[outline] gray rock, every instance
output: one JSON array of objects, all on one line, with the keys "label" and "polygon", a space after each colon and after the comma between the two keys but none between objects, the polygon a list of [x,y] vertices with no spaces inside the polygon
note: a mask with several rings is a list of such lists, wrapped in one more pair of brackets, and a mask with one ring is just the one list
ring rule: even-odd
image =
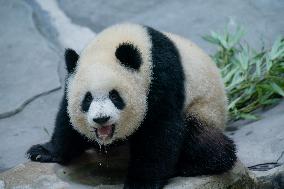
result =
[{"label": "gray rock", "polygon": [[279,0],[275,1],[265,0],[258,1],[250,0],[233,0],[229,1],[225,0],[208,1],[198,0],[181,0],[177,1],[163,0],[153,0],[138,1],[124,0],[107,2],[103,0],[83,0],[85,2],[68,0],[59,0],[60,6],[75,23],[92,28],[95,32],[99,32],[106,27],[119,22],[130,21],[152,26],[158,29],[176,33],[182,35],[191,39],[203,48],[207,50],[212,50],[208,43],[201,39],[201,36],[207,34],[212,30],[223,30],[224,26],[229,22],[229,26],[235,27],[236,22],[245,26],[247,33],[245,39],[251,44],[256,47],[260,47],[262,40],[270,44],[277,36],[284,33],[284,11],[284,1]]},{"label": "gray rock", "polygon": [[15,166],[20,163],[27,161],[25,154],[29,147],[34,144],[46,142],[50,137],[52,133],[54,125],[55,116],[57,112],[60,100],[62,95],[62,91],[57,91],[43,97],[37,99],[31,103],[21,112],[11,117],[3,119],[0,119],[0,126],[1,130],[0,135],[1,140],[0,151],[0,172],[4,170]]},{"label": "gray rock", "polygon": [[194,189],[255,189],[257,186],[257,180],[254,175],[249,172],[248,171],[243,165],[241,162],[237,162],[234,168],[230,171],[221,175],[206,176],[194,177],[188,177],[176,178],[172,179],[170,183],[164,188],[169,189],[173,189],[171,188],[180,189],[189,189],[187,188]]},{"label": "gray rock", "polygon": [[5,184],[3,180],[0,180],[0,189],[4,189],[5,188]]},{"label": "gray rock", "polygon": [[0,55],[1,59],[0,70],[0,118],[6,117],[12,115],[20,110],[37,95],[56,89],[60,86],[57,70],[59,61],[59,57],[57,53],[49,47],[48,41],[45,40],[40,34],[33,22],[32,11],[24,1],[11,0],[7,1],[0,1],[0,21],[1,25],[0,30]]},{"label": "gray rock", "polygon": [[277,163],[281,164],[284,163],[284,128],[284,100],[279,105],[268,111],[261,114],[262,119],[258,121],[240,127],[237,131],[231,132],[229,134],[233,139],[236,143],[238,148],[238,156],[243,163],[248,167],[253,166],[258,164],[269,163]]},{"label": "gray rock", "polygon": [[284,165],[281,166],[267,171],[254,171],[254,173],[258,179],[258,188],[263,189],[283,189],[284,187]]}]

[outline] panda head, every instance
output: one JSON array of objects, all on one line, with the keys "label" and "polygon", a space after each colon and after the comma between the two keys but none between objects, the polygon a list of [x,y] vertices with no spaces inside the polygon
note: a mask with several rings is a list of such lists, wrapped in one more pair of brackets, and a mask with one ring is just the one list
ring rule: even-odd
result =
[{"label": "panda head", "polygon": [[134,45],[128,42],[119,43],[118,45],[113,45],[112,49],[110,45],[106,47],[98,42],[93,42],[82,52],[80,56],[73,50],[67,49],[65,53],[65,60],[68,73],[67,88],[66,92],[68,105],[67,110],[73,127],[83,135],[89,139],[94,140],[103,145],[109,144],[118,139],[124,139],[135,131],[139,126],[143,120],[147,109],[147,98],[149,82],[149,70],[142,66],[143,56],[140,50]]}]

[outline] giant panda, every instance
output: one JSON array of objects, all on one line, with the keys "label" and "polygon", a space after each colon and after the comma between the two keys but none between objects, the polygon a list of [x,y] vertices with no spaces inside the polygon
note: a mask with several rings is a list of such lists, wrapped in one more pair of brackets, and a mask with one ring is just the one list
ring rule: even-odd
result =
[{"label": "giant panda", "polygon": [[190,176],[220,174],[231,169],[236,161],[236,152],[234,142],[222,133],[226,124],[227,108],[227,100],[223,84],[218,69],[208,56],[199,48],[187,39],[174,34],[158,31],[150,27],[131,23],[123,23],[109,27],[97,35],[80,54],[71,49],[67,49],[65,53],[66,66],[68,73],[66,81],[65,91],[56,120],[56,125],[51,140],[46,143],[32,146],[27,153],[29,158],[33,161],[66,163],[90,148],[96,148],[100,145],[116,146],[112,145],[126,140],[129,144],[130,152],[127,177],[124,184],[124,188],[138,189],[143,188],[151,189],[162,188],[167,182],[169,178],[176,176]]}]

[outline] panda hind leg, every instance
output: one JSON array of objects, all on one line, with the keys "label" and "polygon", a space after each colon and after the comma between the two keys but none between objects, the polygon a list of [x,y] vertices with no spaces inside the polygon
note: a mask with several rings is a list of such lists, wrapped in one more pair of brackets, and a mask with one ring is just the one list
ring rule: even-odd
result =
[{"label": "panda hind leg", "polygon": [[178,172],[179,176],[188,176],[209,175],[220,174],[225,172],[231,169],[234,165],[237,159],[236,154],[236,149],[235,145],[232,140],[222,133],[222,131],[215,127],[207,125],[201,122],[198,118],[193,116],[189,116],[186,121],[186,136],[181,154],[178,165]]}]

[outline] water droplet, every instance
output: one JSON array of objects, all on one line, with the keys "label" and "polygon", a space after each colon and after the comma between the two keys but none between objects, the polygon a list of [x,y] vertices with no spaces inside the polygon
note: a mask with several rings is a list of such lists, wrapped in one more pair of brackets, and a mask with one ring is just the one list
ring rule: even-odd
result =
[{"label": "water droplet", "polygon": [[104,151],[106,155],[108,151],[107,150],[107,146],[104,146]]},{"label": "water droplet", "polygon": [[98,144],[99,146],[99,152],[101,152],[102,147],[100,143]]},{"label": "water droplet", "polygon": [[108,154],[107,147],[108,146],[104,146],[105,157],[106,167],[107,168],[109,168],[109,160],[108,156],[107,152]]}]

